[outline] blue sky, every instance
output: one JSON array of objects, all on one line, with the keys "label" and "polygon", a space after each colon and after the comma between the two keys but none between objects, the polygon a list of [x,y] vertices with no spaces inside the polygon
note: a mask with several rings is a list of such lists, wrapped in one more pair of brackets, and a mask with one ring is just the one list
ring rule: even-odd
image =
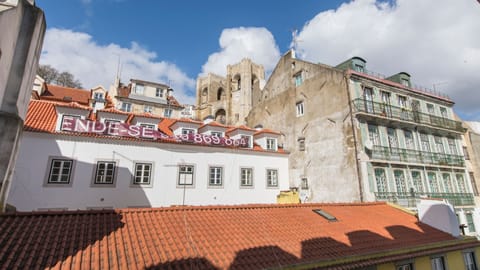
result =
[{"label": "blue sky", "polygon": [[122,64],[121,81],[127,83],[130,78],[134,78],[166,83],[171,83],[179,100],[184,103],[194,103],[195,81],[200,74],[211,72],[223,75],[227,64],[234,64],[245,56],[264,66],[268,74],[274,67],[278,58],[290,48],[293,29],[298,29],[298,55],[305,60],[335,65],[355,55],[365,58],[369,69],[389,76],[400,71],[410,72],[413,82],[428,88],[434,88],[448,95],[456,102],[455,109],[465,120],[480,120],[480,95],[477,90],[480,80],[477,75],[480,68],[480,35],[476,35],[480,28],[480,4],[475,0],[409,0],[387,1],[364,0],[348,1],[293,1],[285,0],[257,1],[247,0],[238,2],[217,0],[199,1],[67,0],[63,1],[37,0],[35,4],[44,10],[47,23],[47,30],[40,64],[49,64],[60,70],[72,72],[88,89],[100,84],[107,88],[114,81],[119,56]]}]

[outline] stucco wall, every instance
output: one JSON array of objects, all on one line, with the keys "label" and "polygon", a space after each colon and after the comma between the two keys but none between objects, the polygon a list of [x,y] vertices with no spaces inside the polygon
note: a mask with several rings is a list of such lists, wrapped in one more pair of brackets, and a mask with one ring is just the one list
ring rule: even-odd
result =
[{"label": "stucco wall", "polygon": [[[308,201],[323,202],[350,202],[359,200],[359,187],[356,175],[355,153],[351,120],[349,116],[348,96],[346,88],[346,83],[342,72],[332,68],[298,60],[287,54],[279,62],[263,90],[263,100],[254,107],[247,118],[247,123],[250,127],[261,123],[264,127],[280,131],[283,135],[280,140],[286,150],[290,152],[289,165],[291,187],[299,187],[301,178],[307,178],[310,189],[306,191],[302,191],[303,197],[308,196]],[[299,72],[304,72],[304,82],[296,87],[293,76]],[[296,102],[304,102],[304,115],[297,117],[296,112]],[[306,151],[301,151],[298,146],[298,140],[301,136],[305,138]]]},{"label": "stucco wall", "polygon": [[[262,203],[275,203],[277,194],[282,190],[288,189],[288,156],[283,154],[262,153],[245,150],[172,144],[146,143],[128,143],[120,141],[92,139],[81,137],[55,137],[51,135],[27,132],[22,141],[12,187],[8,202],[21,211],[35,210],[41,208],[58,208],[81,209],[88,207],[107,207],[122,208],[136,206],[145,206],[194,205]],[[71,187],[52,187],[44,185],[50,165],[47,158],[60,156],[76,159]],[[116,160],[118,165],[115,187],[91,187],[95,166],[94,161],[99,160]],[[132,173],[135,161],[153,162],[153,187],[132,187]],[[195,188],[182,188],[177,186],[179,164],[195,164]],[[208,187],[209,166],[223,166],[223,187]],[[253,188],[240,187],[240,167],[253,167]],[[266,168],[278,169],[279,186],[275,188],[266,188]]]}]

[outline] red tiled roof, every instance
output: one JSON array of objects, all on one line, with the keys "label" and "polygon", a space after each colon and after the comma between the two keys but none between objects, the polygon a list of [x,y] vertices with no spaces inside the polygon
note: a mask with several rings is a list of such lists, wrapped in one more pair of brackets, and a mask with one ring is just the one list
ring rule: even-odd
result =
[{"label": "red tiled roof", "polygon": [[281,133],[279,132],[268,129],[264,129],[266,128],[262,129],[256,132],[254,135],[258,135],[264,133],[274,134],[277,135],[281,135]]},{"label": "red tiled roof", "polygon": [[[377,262],[387,262],[402,256],[414,257],[418,254],[427,255],[446,250],[456,250],[480,245],[476,239],[458,240],[452,236],[417,221],[416,217],[383,203],[353,204],[258,205],[185,207],[130,209],[103,211],[78,211],[72,212],[7,214],[0,216],[0,265],[7,269],[55,268],[70,269],[246,269],[280,268],[295,265],[313,265],[318,268],[342,266],[335,269],[348,269]],[[321,209],[336,217],[338,221],[332,223],[312,211]]]},{"label": "red tiled roof", "polygon": [[40,97],[40,99],[47,100],[51,100],[63,102],[71,102],[69,101],[77,102],[83,105],[88,105],[89,103],[90,94],[91,94],[89,90],[72,88],[55,85],[50,84],[46,84],[45,90]]},{"label": "red tiled roof", "polygon": [[[151,142],[151,140],[131,137],[122,137],[118,136],[114,137],[106,135],[94,133],[76,133],[60,131],[55,130],[57,119],[57,114],[54,106],[69,107],[90,110],[90,113],[88,117],[89,120],[97,120],[97,115],[93,111],[93,109],[85,106],[80,105],[74,102],[69,103],[40,100],[33,100],[30,101],[24,126],[24,131],[39,132],[54,133],[66,135],[99,138],[106,138],[118,140],[139,141],[147,141]],[[168,136],[172,137],[173,133],[170,127],[176,122],[196,123],[201,126],[202,122],[200,122],[185,118],[179,119],[161,118],[148,114],[139,114],[123,112],[113,108],[98,110],[100,112],[105,112],[129,115],[125,123],[130,124],[135,116],[155,118],[159,120],[158,128],[160,132]],[[158,143],[176,143],[180,144],[184,143],[172,138],[154,140]],[[271,151],[262,149],[258,147],[253,149],[241,148],[243,150],[249,150],[259,152],[273,152]],[[285,154],[287,153],[280,148],[276,153]],[[207,145],[197,144],[199,146],[218,147],[214,145]],[[235,146],[221,146],[224,148],[235,148]]]},{"label": "red tiled roof", "polygon": [[243,125],[237,127],[233,127],[227,130],[226,133],[230,133],[238,129],[249,131],[256,131],[256,130]]}]

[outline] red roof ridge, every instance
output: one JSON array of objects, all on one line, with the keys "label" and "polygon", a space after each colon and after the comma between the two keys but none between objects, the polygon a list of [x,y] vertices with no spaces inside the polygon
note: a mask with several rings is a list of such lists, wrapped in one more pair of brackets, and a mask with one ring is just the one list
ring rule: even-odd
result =
[{"label": "red roof ridge", "polygon": [[80,109],[89,110],[93,109],[91,107],[82,105],[77,102],[73,101],[74,102],[65,103],[59,102],[54,106],[65,107],[76,108]]},{"label": "red roof ridge", "polygon": [[257,135],[263,133],[268,133],[272,134],[281,135],[282,133],[276,131],[272,131],[274,130],[263,128],[265,129],[262,129],[256,132],[254,135]]}]

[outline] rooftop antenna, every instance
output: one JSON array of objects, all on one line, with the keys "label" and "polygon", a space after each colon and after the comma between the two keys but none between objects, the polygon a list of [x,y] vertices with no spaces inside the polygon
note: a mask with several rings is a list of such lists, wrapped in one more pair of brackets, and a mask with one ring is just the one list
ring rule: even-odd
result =
[{"label": "rooftop antenna", "polygon": [[117,62],[117,68],[115,80],[116,87],[118,87],[120,82],[121,70],[121,65],[122,67],[120,54],[116,53],[112,53],[116,55],[118,59]]}]

